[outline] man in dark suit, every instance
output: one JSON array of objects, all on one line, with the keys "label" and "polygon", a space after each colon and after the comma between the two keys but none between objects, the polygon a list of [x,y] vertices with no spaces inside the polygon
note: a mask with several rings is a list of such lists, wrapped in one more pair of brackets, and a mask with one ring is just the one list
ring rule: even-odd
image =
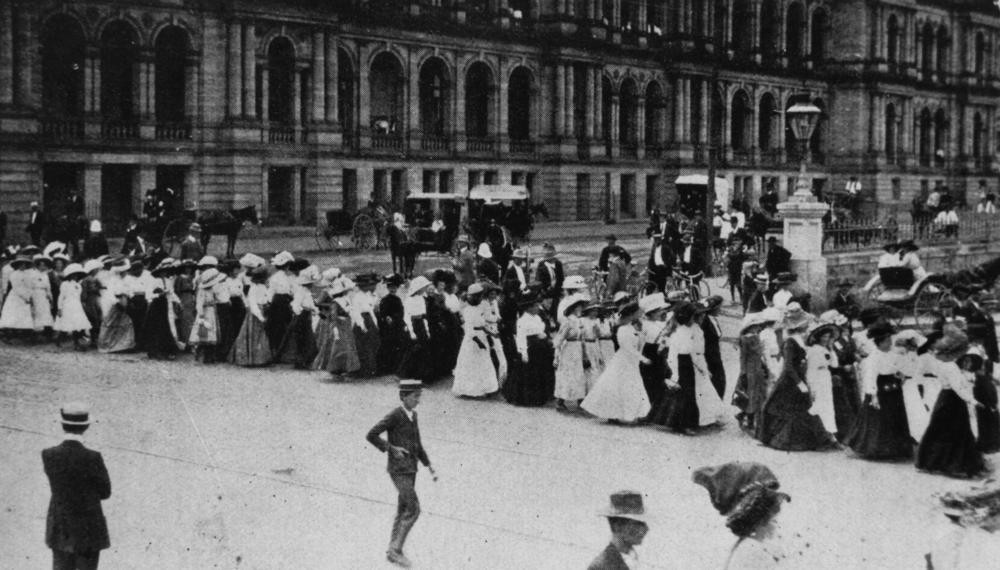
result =
[{"label": "man in dark suit", "polygon": [[718,322],[718,315],[724,299],[720,296],[711,296],[701,301],[707,309],[706,316],[700,321],[704,337],[704,354],[711,382],[720,398],[724,397],[726,386],[726,375],[722,357],[720,345],[722,334],[721,328]]},{"label": "man in dark suit", "polygon": [[658,235],[654,235],[647,267],[649,271],[649,280],[654,283],[658,291],[664,291],[667,279],[673,271],[675,264],[675,256],[673,251],[668,242]]},{"label": "man in dark suit", "polygon": [[609,506],[599,513],[607,518],[612,534],[611,543],[588,565],[588,570],[627,570],[638,567],[638,556],[634,547],[640,545],[648,531],[649,518],[645,511],[641,494],[633,491],[620,491],[611,495]]},{"label": "man in dark suit", "polygon": [[37,246],[42,246],[42,235],[45,229],[46,225],[44,212],[40,208],[38,201],[33,201],[30,205],[31,210],[29,211],[28,224],[26,230],[29,233],[32,243]]},{"label": "man in dark suit", "polygon": [[[411,563],[402,551],[406,538],[420,514],[420,505],[415,489],[415,482],[418,459],[430,472],[433,480],[437,481],[437,476],[422,445],[415,409],[421,399],[422,383],[418,380],[402,379],[399,383],[399,395],[402,405],[389,413],[368,432],[366,440],[381,451],[388,453],[388,473],[398,491],[398,506],[387,554],[387,560],[403,567],[410,567]],[[384,431],[387,435],[387,440],[380,437]]]},{"label": "man in dark suit", "polygon": [[954,311],[954,316],[964,318],[966,322],[966,331],[970,341],[981,344],[986,355],[985,371],[992,376],[993,365],[1000,361],[1000,349],[998,343],[995,324],[991,315],[972,299],[973,290],[961,284],[951,288],[957,302]]},{"label": "man in dark suit", "polygon": [[540,297],[552,300],[550,312],[553,318],[556,319],[558,303],[562,296],[564,273],[562,262],[556,256],[556,248],[551,244],[547,243],[543,245],[543,258],[538,264],[534,273],[535,279],[539,285]]},{"label": "man in dark suit", "polygon": [[791,253],[786,249],[777,243],[777,238],[773,236],[768,238],[768,251],[765,262],[765,269],[772,281],[779,273],[786,273],[791,271]]},{"label": "man in dark suit", "polygon": [[66,439],[59,445],[43,450],[42,457],[45,472],[49,480],[51,495],[46,524],[46,545],[53,551],[53,570],[97,570],[100,551],[110,547],[107,525],[100,502],[111,497],[111,486],[109,476],[100,453],[86,448],[80,439],[90,423],[88,405],[79,403],[68,403],[61,408],[61,420]]},{"label": "man in dark suit", "polygon": [[703,272],[705,268],[704,248],[699,246],[696,242],[693,234],[688,233],[683,236],[681,241],[682,247],[679,253],[678,260],[680,269],[689,275],[695,275]]},{"label": "man in dark suit", "polygon": [[609,234],[605,237],[607,244],[601,251],[598,262],[598,270],[606,272],[609,270],[609,257],[612,252],[617,253],[624,261],[627,265],[631,261],[631,257],[625,249],[616,243],[617,239],[614,234]]},{"label": "man in dark suit", "polygon": [[480,244],[477,253],[476,272],[479,279],[488,281],[498,286],[502,276],[501,269],[497,262],[493,259],[493,254],[490,245],[484,242]]}]

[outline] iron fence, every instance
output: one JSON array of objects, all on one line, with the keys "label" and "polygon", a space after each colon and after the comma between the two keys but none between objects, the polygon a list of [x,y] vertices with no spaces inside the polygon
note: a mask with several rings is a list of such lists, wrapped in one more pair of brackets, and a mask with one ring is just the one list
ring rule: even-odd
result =
[{"label": "iron fence", "polygon": [[958,224],[937,223],[933,217],[910,219],[898,222],[893,218],[868,218],[827,224],[823,231],[823,253],[831,253],[873,250],[880,249],[884,244],[894,241],[912,240],[922,246],[967,243],[987,242],[1000,236],[1000,215],[994,214],[977,213],[973,210],[957,211]]}]

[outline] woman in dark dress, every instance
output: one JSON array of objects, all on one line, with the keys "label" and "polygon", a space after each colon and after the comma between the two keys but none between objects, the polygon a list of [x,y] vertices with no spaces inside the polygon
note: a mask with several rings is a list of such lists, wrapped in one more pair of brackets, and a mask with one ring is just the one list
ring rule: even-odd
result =
[{"label": "woman in dark dress", "polygon": [[840,328],[840,333],[833,342],[832,350],[837,360],[837,365],[830,368],[832,378],[834,406],[836,421],[838,428],[837,439],[843,442],[855,420],[860,402],[857,389],[857,379],[855,371],[855,364],[857,360],[857,350],[851,337],[849,322],[845,316],[837,311],[828,311],[821,316],[822,321],[832,323]]},{"label": "woman in dark dress", "polygon": [[360,366],[356,376],[363,378],[374,377],[378,370],[377,357],[381,340],[376,317],[376,301],[374,290],[378,282],[378,276],[373,274],[359,274],[355,280],[356,290],[349,294],[351,302],[351,315],[355,340]]},{"label": "woman in dark dress", "polygon": [[167,258],[160,263],[152,272],[152,276],[160,283],[154,292],[146,317],[146,350],[149,358],[159,360],[173,360],[179,351],[176,336],[176,324],[175,317],[176,297],[173,293],[174,281],[178,266],[173,259]]},{"label": "woman in dark dress", "polygon": [[770,395],[764,405],[759,432],[760,441],[769,447],[787,451],[804,451],[830,448],[835,442],[818,416],[811,414],[812,400],[810,388],[807,382],[807,359],[805,334],[813,318],[794,301],[787,306],[782,324],[785,331],[785,340],[782,348],[783,358],[782,370]]},{"label": "woman in dark dress", "polygon": [[[276,348],[280,347],[287,332],[293,316],[291,308],[292,295],[293,291],[292,286],[293,275],[291,269],[292,264],[296,261],[290,253],[283,251],[275,256],[271,261],[275,271],[269,278],[267,284],[270,301],[266,315],[265,328],[270,346]],[[305,269],[305,264],[298,269]]]},{"label": "woman in dark dress", "polygon": [[767,357],[759,334],[768,324],[762,320],[763,312],[748,313],[744,319],[740,335],[740,374],[733,397],[733,404],[740,409],[739,420],[744,430],[751,434],[756,434],[759,417],[768,394],[769,372],[766,361]]},{"label": "woman in dark dress", "polygon": [[912,458],[913,445],[901,389],[902,376],[896,356],[890,352],[895,331],[894,327],[879,320],[866,332],[874,347],[862,365],[863,374],[864,402],[853,425],[844,441],[859,457],[875,460],[898,460]]},{"label": "woman in dark dress", "polygon": [[502,387],[502,394],[509,403],[522,406],[544,406],[553,396],[555,380],[554,351],[548,332],[547,324],[540,315],[541,309],[539,301],[535,295],[527,294],[517,303],[521,314],[517,322],[515,339],[518,355],[509,362],[508,380]]},{"label": "woman in dark dress", "polygon": [[380,301],[377,309],[380,343],[377,357],[378,373],[387,374],[394,372],[397,368],[405,350],[407,334],[404,322],[404,313],[403,302],[398,295],[399,288],[403,283],[402,276],[395,274],[386,278],[385,283],[388,292]]},{"label": "woman in dark dress", "polygon": [[226,279],[219,288],[219,296],[216,301],[217,320],[219,324],[218,339],[216,347],[217,362],[222,362],[226,360],[245,317],[245,306],[243,302],[243,288],[242,281],[236,277],[240,267],[234,259],[221,262],[218,270],[226,274]]},{"label": "woman in dark dress", "polygon": [[298,272],[293,284],[293,300],[291,306],[293,317],[282,345],[279,349],[277,356],[277,361],[293,364],[296,370],[308,370],[318,353],[316,336],[313,329],[313,316],[317,310],[312,291],[312,287],[320,278],[318,267],[310,266]]},{"label": "woman in dark dress", "polygon": [[983,453],[988,454],[1000,451],[1000,411],[998,411],[998,393],[995,379],[984,371],[980,371],[976,376],[975,384],[973,392],[975,398],[979,405],[976,410],[979,431],[978,442],[979,450]]},{"label": "woman in dark dress", "polygon": [[975,370],[981,369],[984,359],[977,353],[967,353],[969,345],[967,336],[957,329],[946,327],[944,336],[935,343],[934,352],[937,359],[935,373],[942,387],[931,415],[930,421],[917,449],[916,468],[924,471],[936,472],[955,477],[971,477],[983,472],[985,465],[982,454],[977,448],[977,443],[970,424],[970,408],[976,404],[973,392]]},{"label": "woman in dark dress", "polygon": [[700,423],[700,411],[698,406],[696,388],[696,375],[691,348],[696,327],[695,318],[700,306],[689,302],[684,302],[674,308],[673,321],[666,332],[670,338],[671,359],[677,363],[667,372],[667,379],[663,380],[666,388],[653,404],[648,420],[652,423],[663,426],[675,432],[693,436]]},{"label": "woman in dark dress", "polygon": [[428,383],[436,381],[439,368],[438,363],[434,362],[432,344],[441,340],[433,336],[427,312],[427,290],[434,285],[424,276],[418,276],[410,282],[406,299],[404,301],[404,321],[407,327],[410,339],[396,375],[403,378],[418,379]]},{"label": "woman in dark dress", "polygon": [[640,334],[643,338],[641,352],[643,359],[639,365],[639,369],[647,395],[652,407],[648,420],[652,421],[657,409],[657,404],[663,402],[666,389],[665,379],[668,375],[666,361],[668,356],[665,347],[665,340],[670,331],[666,330],[668,326],[666,319],[669,307],[662,294],[658,293],[639,299],[639,310],[643,314],[642,327]]},{"label": "woman in dark dress", "polygon": [[431,336],[435,340],[430,346],[430,354],[435,365],[433,375],[434,379],[442,378],[451,375],[457,355],[457,350],[461,340],[461,324],[458,316],[449,309],[446,302],[448,287],[456,282],[454,274],[444,270],[436,270],[433,276],[433,287],[428,289],[428,293],[426,297],[426,314]]},{"label": "woman in dark dress", "polygon": [[334,381],[342,381],[348,376],[354,375],[360,369],[360,361],[357,354],[350,315],[350,304],[346,294],[355,286],[348,278],[341,276],[339,270],[329,268],[323,275],[322,284],[325,288],[316,304],[320,314],[320,321],[316,331],[316,342],[318,353],[312,364],[313,370],[323,370],[330,373]]}]

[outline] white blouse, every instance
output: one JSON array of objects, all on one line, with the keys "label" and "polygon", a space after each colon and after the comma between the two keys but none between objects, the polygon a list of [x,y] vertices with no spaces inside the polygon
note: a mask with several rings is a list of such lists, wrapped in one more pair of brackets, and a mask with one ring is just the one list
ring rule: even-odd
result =
[{"label": "white blouse", "polygon": [[247,310],[254,316],[261,321],[265,320],[263,312],[263,307],[270,302],[270,296],[267,287],[262,284],[255,283],[251,285],[246,297]]},{"label": "white blouse", "polygon": [[369,314],[373,322],[376,322],[375,309],[375,299],[373,294],[363,291],[357,291],[350,296],[350,303],[351,307],[350,312],[352,321],[355,325],[363,328],[365,327],[364,314]]},{"label": "white blouse", "polygon": [[271,295],[283,294],[290,295],[292,294],[292,284],[291,280],[286,272],[282,270],[279,270],[269,277],[267,286]]},{"label": "white blouse", "polygon": [[865,394],[873,396],[877,393],[877,377],[884,375],[894,375],[901,372],[899,365],[898,355],[890,352],[884,352],[876,348],[864,361],[862,368],[862,385]]},{"label": "white blouse", "polygon": [[516,329],[516,345],[519,352],[522,356],[527,357],[528,337],[535,336],[540,336],[544,337],[546,333],[545,323],[540,316],[526,313],[518,319]]},{"label": "white blouse", "polygon": [[305,311],[310,311],[315,312],[316,306],[312,293],[309,288],[301,285],[296,285],[293,292],[293,298],[291,303],[291,307],[293,314],[298,315]]}]

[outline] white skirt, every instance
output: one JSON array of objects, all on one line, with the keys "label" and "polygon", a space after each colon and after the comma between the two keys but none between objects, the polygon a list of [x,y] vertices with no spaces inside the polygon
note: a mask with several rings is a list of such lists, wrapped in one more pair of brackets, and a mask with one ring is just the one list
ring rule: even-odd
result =
[{"label": "white skirt", "polygon": [[91,324],[84,311],[80,299],[75,299],[69,301],[62,307],[53,327],[55,330],[63,332],[72,332],[89,331],[91,328]]},{"label": "white skirt", "polygon": [[479,338],[485,348],[477,346],[473,336],[468,334],[463,337],[453,374],[454,378],[451,392],[457,396],[478,397],[493,393],[499,390],[496,371],[490,356],[489,346],[485,339]]},{"label": "white skirt", "polygon": [[829,370],[812,370],[812,376],[807,378],[808,383],[813,395],[813,403],[809,410],[810,414],[818,416],[821,420],[827,432],[836,434],[838,430],[836,420],[832,388],[832,379]]},{"label": "white skirt", "polygon": [[713,386],[707,373],[702,373],[696,370],[695,373],[695,390],[696,402],[699,413],[699,425],[702,427],[712,425],[720,422],[725,414],[725,407],[714,386]]},{"label": "white skirt", "polygon": [[643,384],[638,361],[630,358],[619,352],[607,364],[603,372],[597,379],[593,388],[581,404],[582,408],[598,418],[626,422],[631,422],[644,417],[649,413],[651,406]]},{"label": "white skirt", "polygon": [[[935,406],[937,398],[941,390],[940,382],[935,378],[920,377],[922,378],[912,378],[904,381],[901,388],[910,434],[913,439],[920,442],[929,424],[931,414]],[[924,390],[921,397],[921,386]]]},{"label": "white skirt", "polygon": [[30,330],[34,330],[34,321],[32,315],[32,307],[30,301],[26,301],[20,296],[11,291],[7,295],[0,313],[0,329],[7,329]]}]

